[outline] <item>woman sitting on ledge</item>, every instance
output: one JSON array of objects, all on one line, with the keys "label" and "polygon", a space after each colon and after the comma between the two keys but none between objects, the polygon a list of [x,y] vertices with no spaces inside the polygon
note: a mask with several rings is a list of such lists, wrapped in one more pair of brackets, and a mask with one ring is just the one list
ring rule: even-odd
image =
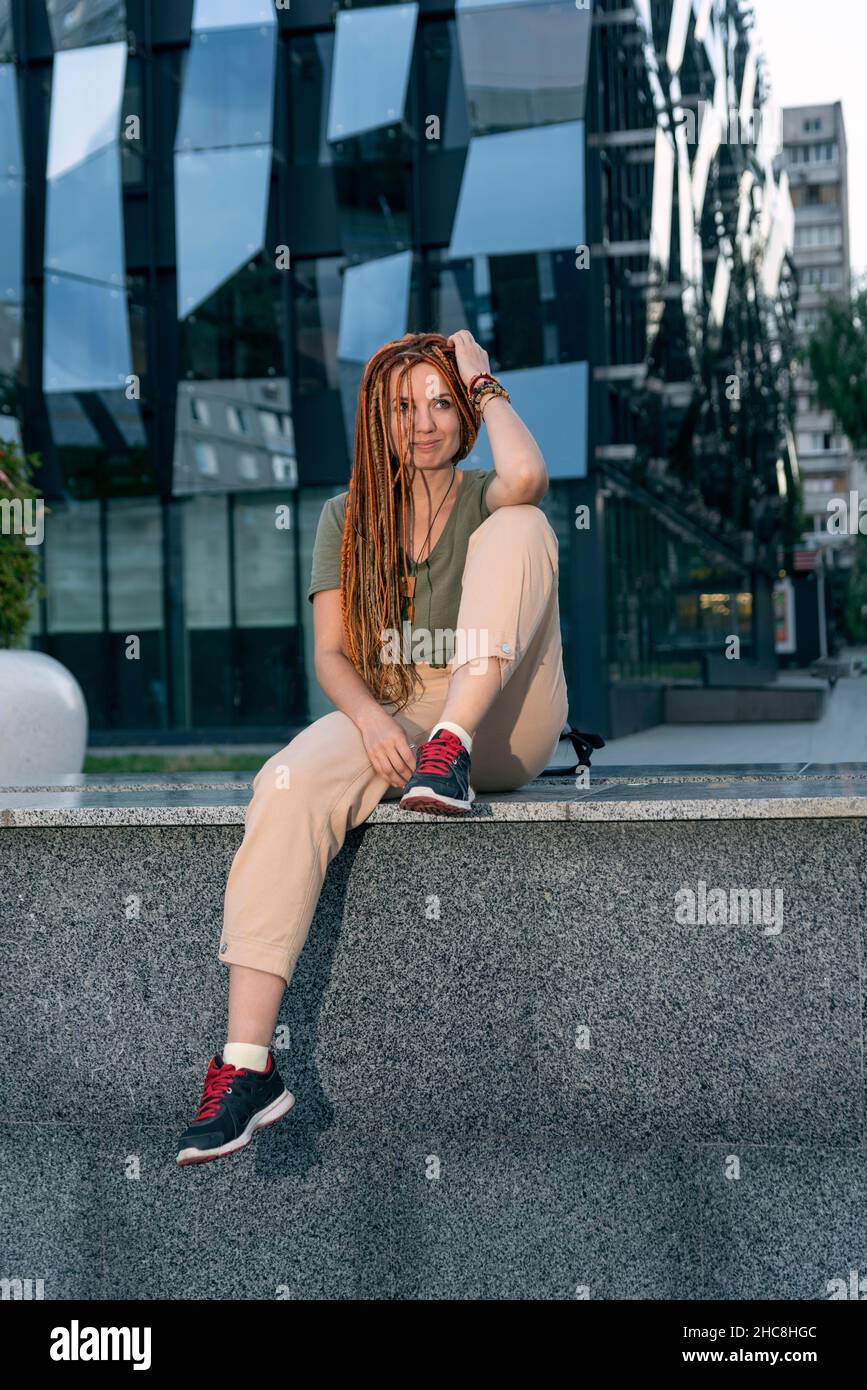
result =
[{"label": "woman sitting on ledge", "polygon": [[[230,967],[228,1042],[210,1062],[199,1111],[179,1142],[178,1164],[206,1162],[247,1146],[256,1131],[280,1119],[295,1102],[277,1073],[271,1042],[282,996],[307,938],[328,865],[343,845],[347,831],[362,824],[384,797],[399,797],[402,810],[469,814],[476,791],[515,790],[540,775],[552,757],[569,712],[558,614],[558,539],[538,504],[549,488],[544,459],[501,384],[490,374],[488,356],[467,330],[452,335],[412,334],[382,347],[366,364],[359,391],[350,488],[324,505],[316,534],[309,596],[314,606],[316,679],[336,708],[301,732],[257,773],[241,843],[228,876],[219,959]],[[482,420],[488,428],[494,470],[457,470],[472,449]],[[454,651],[444,660],[442,635],[455,633]]]}]

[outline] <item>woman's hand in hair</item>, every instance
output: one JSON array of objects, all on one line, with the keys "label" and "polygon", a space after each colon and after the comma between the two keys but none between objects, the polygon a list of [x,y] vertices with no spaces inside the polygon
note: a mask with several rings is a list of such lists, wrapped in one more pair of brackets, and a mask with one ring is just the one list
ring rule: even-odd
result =
[{"label": "woman's hand in hair", "polygon": [[469,330],[460,330],[448,337],[455,350],[456,364],[464,385],[468,386],[473,377],[480,372],[490,373],[489,355],[473,337]]},{"label": "woman's hand in hair", "polygon": [[402,789],[415,771],[416,757],[401,726],[394,717],[378,705],[359,718],[357,725],[361,733],[366,751],[375,770],[388,781],[390,785]]}]

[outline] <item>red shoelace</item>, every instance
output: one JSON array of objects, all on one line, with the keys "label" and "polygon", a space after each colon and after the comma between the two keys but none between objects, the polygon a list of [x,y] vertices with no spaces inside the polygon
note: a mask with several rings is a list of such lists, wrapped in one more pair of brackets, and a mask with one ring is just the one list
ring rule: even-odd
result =
[{"label": "red shoelace", "polygon": [[202,1098],[199,1109],[195,1117],[195,1121],[210,1118],[216,1113],[219,1106],[233,1080],[240,1075],[244,1074],[244,1069],[239,1069],[225,1062],[221,1069],[216,1067],[212,1059],[206,1078]]},{"label": "red shoelace", "polygon": [[461,740],[450,730],[441,730],[435,738],[427,741],[420,746],[416,773],[430,773],[438,775],[448,775],[463,746]]}]

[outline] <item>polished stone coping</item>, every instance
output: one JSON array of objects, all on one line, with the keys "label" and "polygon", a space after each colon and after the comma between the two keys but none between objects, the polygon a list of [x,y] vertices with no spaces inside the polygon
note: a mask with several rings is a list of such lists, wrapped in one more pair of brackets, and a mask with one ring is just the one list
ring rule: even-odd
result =
[{"label": "polished stone coping", "polygon": [[[364,824],[416,824],[432,821],[458,826],[485,821],[505,822],[742,820],[867,817],[867,764],[762,764],[733,767],[643,769],[603,768],[593,773],[590,788],[576,790],[573,777],[543,777],[512,793],[478,794],[471,817],[402,812],[389,794]],[[0,786],[0,827],[69,827],[242,825],[250,797],[251,775],[243,773],[112,776],[92,775],[57,779],[50,785],[23,784]]]}]

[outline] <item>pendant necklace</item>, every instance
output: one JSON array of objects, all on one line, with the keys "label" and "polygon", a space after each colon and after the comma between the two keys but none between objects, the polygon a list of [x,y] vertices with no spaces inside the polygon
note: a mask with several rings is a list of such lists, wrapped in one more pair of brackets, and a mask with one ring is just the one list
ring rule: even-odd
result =
[{"label": "pendant necklace", "polygon": [[[411,624],[414,617],[414,597],[416,576],[420,562],[411,561],[414,567],[412,573],[407,577],[401,576],[399,589],[405,608],[403,618]],[[422,552],[429,540],[437,516],[450,492],[456,476],[456,465],[453,463],[453,474],[448,489],[434,515],[421,548]],[[428,566],[428,575],[429,575],[430,552],[424,561]]]}]

